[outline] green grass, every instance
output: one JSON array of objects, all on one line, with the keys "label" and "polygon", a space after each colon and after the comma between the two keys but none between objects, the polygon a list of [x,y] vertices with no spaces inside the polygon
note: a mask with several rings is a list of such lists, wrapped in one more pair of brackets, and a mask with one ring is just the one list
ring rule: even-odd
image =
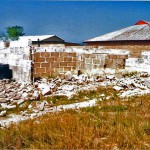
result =
[{"label": "green grass", "polygon": [[[81,101],[88,98],[99,98],[99,94],[103,93],[108,96],[112,96],[113,98],[109,100],[99,101],[96,106],[92,107],[83,108],[79,110],[68,110],[63,112],[57,113],[51,113],[32,120],[28,120],[20,123],[17,125],[12,125],[7,129],[0,129],[0,149],[111,149],[115,148],[124,149],[150,149],[150,95],[138,96],[129,98],[124,101],[115,95],[116,95],[111,88],[105,89],[107,88],[102,89],[98,88],[95,92],[91,91],[87,91],[79,93],[76,97],[73,98],[73,101]],[[67,97],[55,97],[57,100],[55,104],[58,104],[59,101],[69,101],[69,99],[64,99]],[[59,102],[62,103],[67,103],[65,102]]]},{"label": "green grass", "polygon": [[105,106],[101,107],[100,111],[101,109],[101,111],[114,112],[122,112],[127,110],[127,107],[125,106],[120,106],[122,105],[118,106],[120,105],[116,106]]}]

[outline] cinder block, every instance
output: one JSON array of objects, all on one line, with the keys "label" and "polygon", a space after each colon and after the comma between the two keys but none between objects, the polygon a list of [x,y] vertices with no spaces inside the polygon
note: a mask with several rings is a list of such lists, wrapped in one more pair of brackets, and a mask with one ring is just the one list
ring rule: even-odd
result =
[{"label": "cinder block", "polygon": [[54,77],[58,76],[60,74],[57,72],[51,72],[51,76]]},{"label": "cinder block", "polygon": [[41,77],[41,74],[39,73],[34,73],[33,76],[35,78]]},{"label": "cinder block", "polygon": [[54,64],[55,68],[59,68],[60,64],[59,62],[54,62]]},{"label": "cinder block", "polygon": [[123,69],[125,66],[125,59],[114,59],[111,67],[115,69]]},{"label": "cinder block", "polygon": [[51,57],[59,57],[59,52],[51,52]]},{"label": "cinder block", "polygon": [[46,68],[46,73],[49,73],[54,72],[54,68],[48,68],[50,67]]},{"label": "cinder block", "polygon": [[52,63],[51,64],[51,68],[59,68],[60,67],[60,63],[58,62],[54,62]]},{"label": "cinder block", "polygon": [[65,60],[64,59],[63,57],[55,57],[55,59],[53,59],[57,62],[61,62]]},{"label": "cinder block", "polygon": [[71,67],[71,71],[74,71],[78,68],[75,67]]},{"label": "cinder block", "polygon": [[67,62],[71,62],[73,57],[64,57],[64,61]]},{"label": "cinder block", "polygon": [[67,62],[60,62],[60,67],[64,66],[65,68],[67,66]]},{"label": "cinder block", "polygon": [[58,73],[63,72],[64,72],[64,68],[55,68],[55,72],[60,72]]},{"label": "cinder block", "polygon": [[118,54],[117,59],[128,59],[128,55],[119,55]]},{"label": "cinder block", "polygon": [[67,57],[68,55],[68,53],[66,52],[60,52],[59,55],[61,57]]},{"label": "cinder block", "polygon": [[68,53],[68,55],[72,57],[76,57],[76,53]]},{"label": "cinder block", "polygon": [[110,59],[117,59],[117,55],[111,54],[108,55]]},{"label": "cinder block", "polygon": [[47,73],[41,73],[41,77],[48,77],[50,75]]},{"label": "cinder block", "polygon": [[84,64],[84,69],[91,69],[91,65],[89,64]]},{"label": "cinder block", "polygon": [[93,59],[93,64],[99,64],[100,62],[101,61],[97,59]]},{"label": "cinder block", "polygon": [[45,73],[45,68],[36,68],[36,73]]},{"label": "cinder block", "polygon": [[112,64],[113,63],[113,59],[106,59],[105,62],[106,65]]},{"label": "cinder block", "polygon": [[49,57],[51,58],[46,58],[46,62],[54,62],[55,60],[55,58],[53,57]]},{"label": "cinder block", "polygon": [[90,54],[83,54],[84,59],[85,58],[89,58],[90,56]]},{"label": "cinder block", "polygon": [[38,58],[38,57],[34,59],[36,63],[37,62],[45,62],[45,58]]},{"label": "cinder block", "polygon": [[76,57],[72,57],[72,61],[77,61],[77,58]]},{"label": "cinder block", "polygon": [[41,57],[50,57],[50,52],[41,52]]},{"label": "cinder block", "polygon": [[96,59],[96,54],[91,54],[90,53],[89,58]]},{"label": "cinder block", "polygon": [[100,68],[100,69],[105,67],[103,66],[105,65],[99,65],[98,68]]},{"label": "cinder block", "polygon": [[39,52],[35,52],[34,54],[34,58],[38,58],[41,57],[41,53]]},{"label": "cinder block", "polygon": [[99,65],[94,64],[92,68],[93,69],[94,68],[95,69],[99,68]]},{"label": "cinder block", "polygon": [[90,58],[85,58],[85,59],[84,63],[91,64],[92,63],[92,59]]},{"label": "cinder block", "polygon": [[64,67],[64,71],[71,71],[71,67]]},{"label": "cinder block", "polygon": [[110,68],[115,69],[116,67],[116,61],[115,63],[116,59],[107,59],[104,66],[106,68]]},{"label": "cinder block", "polygon": [[76,66],[76,63],[74,62],[70,62],[66,64],[68,65],[66,66],[70,66],[68,67],[73,66],[71,67]]},{"label": "cinder block", "polygon": [[105,59],[100,59],[99,61],[99,65],[103,65],[104,67],[105,63]]},{"label": "cinder block", "polygon": [[50,67],[50,63],[41,63],[41,67]]},{"label": "cinder block", "polygon": [[40,67],[40,63],[34,63],[34,68]]}]

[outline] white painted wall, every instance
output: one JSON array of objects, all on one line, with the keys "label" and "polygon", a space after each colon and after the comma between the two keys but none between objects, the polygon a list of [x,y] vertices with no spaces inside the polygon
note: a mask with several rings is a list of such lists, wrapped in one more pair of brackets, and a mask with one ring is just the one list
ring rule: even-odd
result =
[{"label": "white painted wall", "polygon": [[31,80],[31,60],[29,60],[30,52],[30,47],[25,47],[27,48],[9,48],[0,50],[0,63],[5,64],[9,64],[10,69],[12,69],[13,73],[13,78],[17,80],[17,81],[24,82],[30,82]]}]

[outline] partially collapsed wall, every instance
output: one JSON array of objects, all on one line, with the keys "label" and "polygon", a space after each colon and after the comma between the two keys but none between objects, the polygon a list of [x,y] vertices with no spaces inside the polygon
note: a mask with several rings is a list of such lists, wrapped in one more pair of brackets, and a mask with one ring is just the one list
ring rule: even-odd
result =
[{"label": "partially collapsed wall", "polygon": [[108,49],[102,50],[104,49],[98,49],[93,47],[89,47],[86,49],[87,47],[66,47],[60,46],[62,47],[50,47],[33,49],[34,52],[31,56],[31,51],[30,47],[18,48],[4,48],[0,50],[0,64],[7,64],[9,65],[9,69],[12,70],[12,74],[14,79],[18,81],[25,82],[31,82],[32,80],[32,76],[33,78],[42,77],[54,77],[60,74],[64,74],[65,72],[70,71],[77,74],[79,71],[83,73],[87,72],[90,73],[98,71],[102,69],[109,68],[114,69],[133,68],[136,70],[147,70],[147,72],[149,67],[150,69],[150,52],[142,52],[141,57],[142,58],[128,58],[129,54],[129,52],[125,50],[112,50]]},{"label": "partially collapsed wall", "polygon": [[109,68],[117,69],[121,69],[125,68],[125,61],[128,57],[128,55],[126,54],[117,54],[105,53],[104,51],[100,53],[88,53],[66,52],[35,52],[33,56],[34,62],[34,67],[33,65],[34,71],[33,69],[34,74],[34,78],[40,77],[44,77],[57,76],[57,75],[65,73],[66,71],[70,71],[74,73],[76,73],[79,71],[84,73],[85,72],[89,72],[94,70]]},{"label": "partially collapsed wall", "polygon": [[150,72],[150,68],[149,70],[150,66],[150,51],[145,51],[141,53],[141,58],[128,58],[126,61],[126,67],[131,68],[136,71],[145,71]]},{"label": "partially collapsed wall", "polygon": [[0,63],[3,64],[7,64],[9,65],[9,69],[12,70],[12,77],[18,81],[25,82],[31,82],[31,75],[32,77],[31,68],[31,62],[33,61],[29,59],[31,59],[30,56],[30,47],[25,47],[27,48],[9,48],[1,49],[0,52]]}]

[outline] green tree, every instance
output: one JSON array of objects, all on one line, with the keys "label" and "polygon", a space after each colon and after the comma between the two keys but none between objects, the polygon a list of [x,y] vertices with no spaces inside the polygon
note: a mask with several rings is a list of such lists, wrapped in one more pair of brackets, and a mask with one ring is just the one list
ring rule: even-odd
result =
[{"label": "green tree", "polygon": [[19,26],[14,26],[10,27],[7,27],[7,31],[8,37],[12,40],[18,40],[19,38],[19,36],[21,36],[25,35],[23,27]]}]

